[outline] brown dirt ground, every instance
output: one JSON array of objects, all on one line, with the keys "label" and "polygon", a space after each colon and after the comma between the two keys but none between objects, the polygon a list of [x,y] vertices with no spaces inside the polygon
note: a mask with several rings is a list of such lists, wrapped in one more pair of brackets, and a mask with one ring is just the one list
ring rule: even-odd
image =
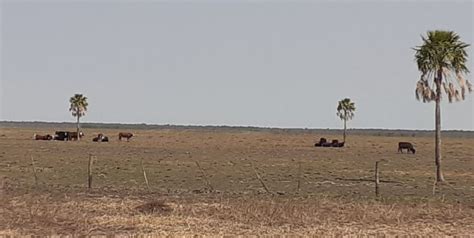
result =
[{"label": "brown dirt ground", "polygon": [[[32,134],[54,134],[51,129],[0,128],[0,214],[0,234],[90,234],[224,235],[263,235],[284,234],[307,235],[372,235],[389,234],[452,235],[474,233],[474,139],[443,138],[443,169],[448,183],[439,186],[433,196],[434,167],[433,154],[433,139],[429,137],[394,137],[349,135],[346,148],[316,148],[312,145],[321,137],[336,139],[334,135],[319,135],[308,133],[241,132],[193,130],[142,130],[132,131],[135,135],[130,142],[119,142],[117,136],[119,130],[107,130],[91,129],[85,130],[86,137],[81,142],[33,141]],[[172,210],[164,213],[160,209],[144,214],[136,207],[158,199],[163,201]],[[373,182],[374,162],[381,160],[381,198],[375,200]],[[411,141],[417,149],[417,154],[398,154],[397,145],[398,141]],[[87,166],[89,154],[95,158],[93,169],[93,190],[87,191]],[[109,135],[110,143],[95,143],[90,140],[99,132]],[[257,178],[253,166],[259,174],[274,196],[268,195]],[[140,165],[143,160],[151,191],[147,190]],[[32,156],[35,162],[39,184],[35,186],[31,160]],[[205,176],[215,191],[209,192]],[[197,168],[196,160],[206,173]]]}]

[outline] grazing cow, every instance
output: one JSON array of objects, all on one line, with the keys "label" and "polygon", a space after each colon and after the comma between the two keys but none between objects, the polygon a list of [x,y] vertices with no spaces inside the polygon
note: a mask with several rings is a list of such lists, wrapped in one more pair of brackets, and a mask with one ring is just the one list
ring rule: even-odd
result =
[{"label": "grazing cow", "polygon": [[93,138],[93,142],[108,142],[109,140],[107,136],[104,136],[101,132],[97,137]]},{"label": "grazing cow", "polygon": [[52,140],[53,138],[53,136],[49,135],[50,134],[44,135],[40,135],[34,134],[33,139],[38,140]]},{"label": "grazing cow", "polygon": [[121,138],[126,138],[128,142],[130,138],[134,136],[133,135],[132,133],[124,132],[120,132],[118,136],[120,141],[121,140],[123,139]]},{"label": "grazing cow", "polygon": [[398,147],[398,151],[402,153],[403,153],[403,149],[406,149],[407,151],[408,154],[411,151],[414,155],[416,151],[413,145],[409,142],[399,142]]}]

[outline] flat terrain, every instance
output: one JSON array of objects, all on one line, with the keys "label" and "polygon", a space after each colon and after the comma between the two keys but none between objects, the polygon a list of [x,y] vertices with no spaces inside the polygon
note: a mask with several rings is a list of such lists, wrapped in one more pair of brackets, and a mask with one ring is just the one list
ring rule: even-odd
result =
[{"label": "flat terrain", "polygon": [[[312,145],[321,138],[342,139],[336,134],[292,133],[273,131],[167,129],[147,130],[86,129],[84,140],[77,142],[49,141],[36,141],[32,139],[33,134],[53,134],[55,129],[0,128],[0,187],[2,192],[0,210],[0,234],[133,234],[146,233],[163,235],[170,234],[188,235],[199,234],[208,235],[285,234],[318,235],[359,234],[364,235],[393,234],[449,235],[474,234],[474,138],[443,138],[443,169],[448,183],[437,186],[433,196],[434,170],[434,138],[421,136],[393,137],[362,135],[349,135],[346,148],[317,148]],[[380,161],[381,197],[376,199],[374,195],[374,161]],[[411,141],[417,149],[416,155],[397,153],[398,141]],[[90,154],[93,158],[93,189],[87,190],[87,166]],[[129,131],[135,134],[130,142],[118,141],[118,131]],[[108,143],[96,143],[91,140],[100,131],[112,140]],[[142,162],[148,178],[150,189],[145,184],[141,166]],[[37,171],[38,184],[35,186],[32,157]],[[268,194],[256,174],[260,176],[272,195]]]}]

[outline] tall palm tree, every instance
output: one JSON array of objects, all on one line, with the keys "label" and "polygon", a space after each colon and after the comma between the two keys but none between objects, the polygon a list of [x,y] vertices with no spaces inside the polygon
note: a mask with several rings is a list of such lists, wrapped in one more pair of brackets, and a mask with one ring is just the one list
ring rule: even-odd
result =
[{"label": "tall palm tree", "polygon": [[346,130],[347,126],[346,125],[348,120],[351,120],[354,116],[354,111],[356,110],[355,105],[356,104],[349,99],[350,98],[346,98],[338,102],[337,111],[337,117],[338,115],[340,119],[344,121],[344,126],[343,139],[344,143],[346,139]]},{"label": "tall palm tree", "polygon": [[73,116],[77,118],[77,130],[78,140],[80,140],[79,132],[80,130],[80,118],[85,115],[88,106],[87,97],[86,97],[81,94],[75,94],[74,96],[70,98],[69,103],[70,101],[70,106],[69,111],[71,111]]},{"label": "tall palm tree", "polygon": [[418,68],[421,73],[421,78],[417,83],[415,93],[417,99],[426,102],[435,101],[435,153],[436,175],[436,182],[441,182],[445,181],[441,168],[441,114],[440,105],[443,88],[450,104],[454,99],[457,101],[465,99],[466,92],[472,92],[472,84],[464,78],[469,72],[467,65],[467,61],[468,57],[466,49],[469,45],[461,41],[459,35],[452,31],[443,31],[438,30],[427,32],[427,36],[422,36],[423,45],[414,48],[415,52],[415,58]]}]

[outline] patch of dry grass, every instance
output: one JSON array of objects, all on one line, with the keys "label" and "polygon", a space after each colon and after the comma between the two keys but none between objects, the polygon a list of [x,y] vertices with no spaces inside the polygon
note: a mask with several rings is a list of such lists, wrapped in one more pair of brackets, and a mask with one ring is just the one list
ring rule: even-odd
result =
[{"label": "patch of dry grass", "polygon": [[188,198],[178,197],[161,197],[159,201],[153,196],[118,198],[102,196],[95,197],[85,194],[76,194],[70,197],[55,197],[47,195],[39,195],[3,196],[0,208],[0,234],[21,235],[29,234],[42,235],[78,235],[135,234],[178,235],[257,235],[291,234],[296,235],[369,235],[391,234],[442,235],[468,235],[474,233],[474,208],[459,204],[427,203],[422,204],[416,203],[409,204],[375,201],[355,202],[326,198],[297,198],[259,197],[209,199],[201,197]]}]

